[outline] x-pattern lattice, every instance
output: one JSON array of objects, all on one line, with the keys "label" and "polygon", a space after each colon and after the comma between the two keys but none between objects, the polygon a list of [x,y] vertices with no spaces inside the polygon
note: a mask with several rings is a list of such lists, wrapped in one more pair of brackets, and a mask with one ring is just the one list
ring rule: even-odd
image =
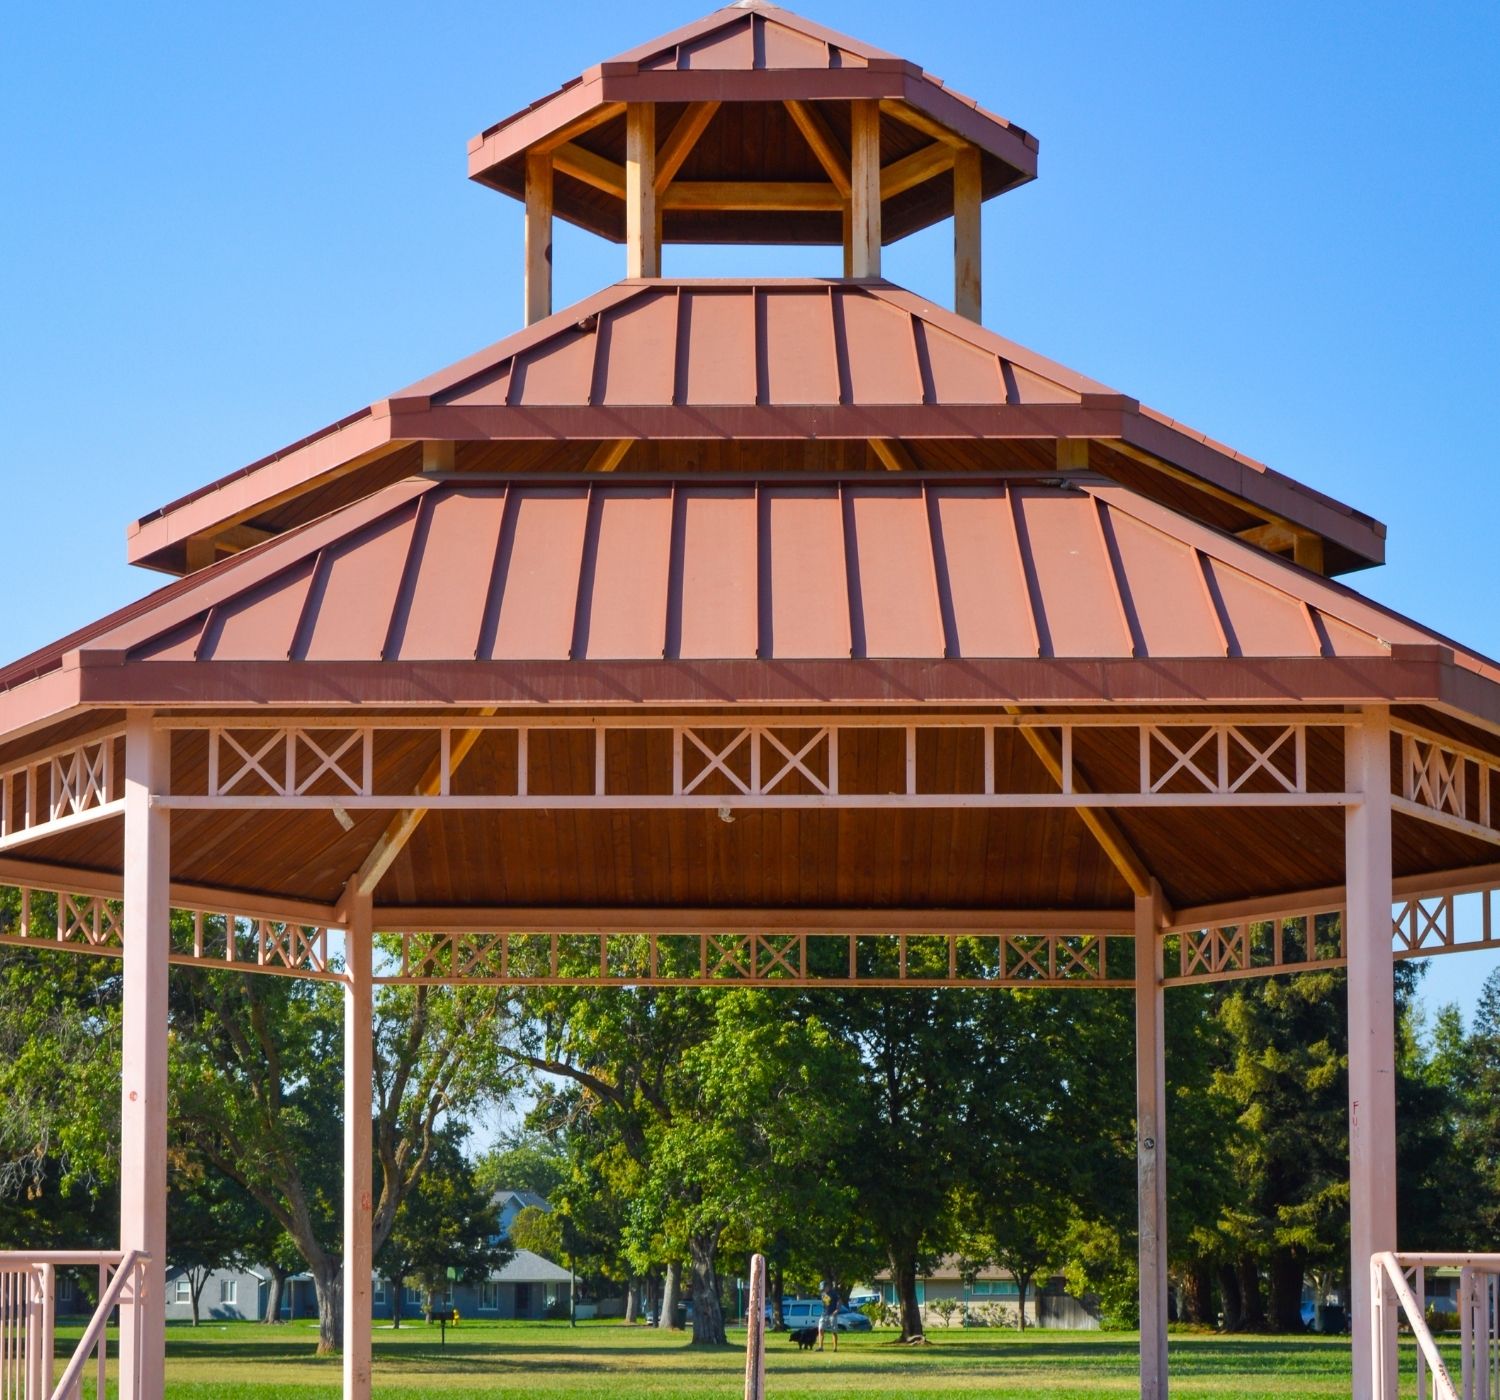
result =
[{"label": "x-pattern lattice", "polygon": [[1266,730],[1264,739],[1250,726],[1228,723],[1197,726],[1146,725],[1141,732],[1141,789],[1146,792],[1163,793],[1174,780],[1185,780],[1190,787],[1208,794],[1230,794],[1242,792],[1257,774],[1263,774],[1278,791],[1297,794],[1306,790],[1305,726],[1290,724]]},{"label": "x-pattern lattice", "polygon": [[[812,792],[826,795],[836,790],[836,730],[817,726],[805,737],[807,727],[783,728],[755,725],[734,730],[726,742],[713,739],[716,731],[683,726],[675,732],[673,795],[686,796],[699,791],[710,776],[719,773],[739,795],[760,797],[774,794],[795,774],[805,781]],[[820,751],[827,765],[827,778],[818,774],[816,760]],[[695,758],[700,766],[688,777],[689,762]]]},{"label": "x-pattern lattice", "polygon": [[366,795],[371,788],[372,736],[368,729],[314,731],[297,726],[267,731],[214,728],[209,735],[208,795],[219,796],[248,793],[258,782],[268,794],[279,797],[307,796],[327,773],[338,793],[350,796]]},{"label": "x-pattern lattice", "polygon": [[117,749],[124,732],[117,729],[78,739],[32,756],[24,763],[0,773],[0,848],[64,828],[110,816],[123,807],[117,789]]},{"label": "x-pattern lattice", "polygon": [[61,943],[77,943],[91,948],[120,947],[123,943],[123,912],[118,901],[65,893],[59,895],[57,901],[57,941]]}]

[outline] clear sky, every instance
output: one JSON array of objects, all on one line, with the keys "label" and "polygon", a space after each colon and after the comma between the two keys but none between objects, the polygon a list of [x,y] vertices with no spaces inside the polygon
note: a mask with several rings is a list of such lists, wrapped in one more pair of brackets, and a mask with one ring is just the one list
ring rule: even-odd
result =
[{"label": "clear sky", "polygon": [[[9,605],[0,616],[0,653],[14,657],[146,591],[157,579],[124,566],[125,522],[516,329],[520,318],[520,207],[464,179],[466,138],[596,61],[701,14],[697,3],[458,3],[94,3],[11,6],[0,58],[0,388]],[[906,56],[1040,137],[1040,179],[985,207],[986,323],[1002,333],[1159,408],[1389,523],[1388,565],[1349,580],[1379,599],[1492,655],[1500,652],[1495,586],[1500,507],[1491,430],[1500,366],[1500,83],[1500,4],[1471,0],[1439,6],[1371,0],[1031,4],[806,0],[808,17]],[[668,250],[667,273],[838,273],[832,250]],[[563,227],[555,249],[559,306],[623,275],[623,251]],[[943,226],[887,250],[887,276],[940,300],[950,295]],[[1493,959],[1477,954],[1435,960],[1429,994],[1467,1004]]]}]

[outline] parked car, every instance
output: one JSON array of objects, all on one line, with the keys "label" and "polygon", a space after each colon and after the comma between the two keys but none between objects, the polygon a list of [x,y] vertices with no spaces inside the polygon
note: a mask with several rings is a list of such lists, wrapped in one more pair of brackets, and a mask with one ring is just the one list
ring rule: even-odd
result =
[{"label": "parked car", "polygon": [[[821,1299],[788,1299],[783,1301],[783,1319],[788,1329],[817,1327],[824,1311]],[[870,1319],[855,1308],[845,1304],[837,1311],[835,1323],[838,1332],[871,1330]],[[772,1308],[769,1303],[766,1308],[766,1322],[774,1321]]]}]

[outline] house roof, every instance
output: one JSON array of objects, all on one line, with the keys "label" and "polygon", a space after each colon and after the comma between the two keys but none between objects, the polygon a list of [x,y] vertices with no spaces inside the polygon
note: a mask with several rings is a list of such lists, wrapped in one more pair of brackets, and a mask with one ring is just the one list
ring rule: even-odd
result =
[{"label": "house roof", "polygon": [[420,441],[454,442],[456,469],[579,471],[604,441],[638,444],[622,463],[709,472],[708,453],[685,444],[796,443],[802,459],[883,470],[869,442],[899,440],[912,467],[1006,467],[1058,475],[1056,440],[1087,439],[1086,463],[1196,518],[1232,530],[1280,520],[1325,540],[1330,573],[1382,561],[1385,529],[1379,522],[1141,405],[1135,400],[886,282],[786,281],[624,281],[142,518],[130,531],[129,558],[180,573],[189,538],[223,536],[250,525],[260,539],[322,515],[421,470]]},{"label": "house roof", "polygon": [[545,1197],[534,1191],[505,1189],[495,1193],[491,1204],[503,1207],[512,1203],[516,1204],[518,1209],[533,1208],[549,1213],[553,1209]]},{"label": "house roof", "polygon": [[569,1283],[573,1277],[570,1272],[535,1253],[519,1248],[506,1263],[490,1273],[490,1281],[505,1283]]},{"label": "house roof", "polygon": [[[887,168],[946,137],[975,145],[982,154],[982,191],[987,198],[1035,178],[1038,144],[1035,137],[955,91],[920,66],[761,0],[745,0],[591,67],[547,95],[485,130],[469,142],[469,172],[472,179],[518,198],[524,197],[524,157],[529,150],[552,152],[556,168],[555,209],[559,216],[618,242],[624,238],[624,191],[599,170],[619,169],[625,144],[623,103],[658,103],[658,142],[692,102],[720,104],[676,175],[679,182],[746,181],[823,185],[825,171],[783,104],[789,101],[811,104],[834,143],[849,149],[849,103],[857,98],[881,102],[881,153]],[[663,233],[666,242],[838,243],[841,238],[840,210],[688,210],[665,203]],[[951,214],[951,162],[933,162],[927,177],[884,200],[883,228],[888,242]]]}]

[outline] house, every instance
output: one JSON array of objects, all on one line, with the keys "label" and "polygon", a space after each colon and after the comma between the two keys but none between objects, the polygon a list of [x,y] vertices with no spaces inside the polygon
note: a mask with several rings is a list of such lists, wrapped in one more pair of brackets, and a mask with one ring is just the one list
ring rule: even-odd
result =
[{"label": "house", "polygon": [[[199,1292],[198,1315],[200,1322],[219,1321],[255,1321],[262,1317],[270,1283],[270,1273],[256,1269],[231,1266],[210,1271]],[[193,1315],[191,1281],[186,1270],[170,1268],[166,1280],[166,1315],[168,1322],[191,1322]],[[287,1299],[290,1289],[283,1289],[283,1300]]]},{"label": "house", "polygon": [[[1010,1272],[993,1266],[965,1272],[957,1255],[944,1255],[930,1271],[919,1276],[916,1287],[918,1301],[928,1326],[951,1320],[943,1316],[949,1302],[958,1305],[952,1310],[951,1325],[958,1325],[963,1317],[971,1323],[996,1321],[1015,1326],[1020,1294],[1019,1286]],[[1068,1293],[1061,1275],[1033,1280],[1027,1291],[1025,1313],[1027,1325],[1092,1331],[1100,1326],[1097,1307],[1092,1299],[1079,1300]],[[897,1306],[899,1299],[889,1270],[876,1274],[871,1283],[889,1306]]]},{"label": "house", "polygon": [[[540,1319],[550,1316],[567,1316],[573,1277],[569,1271],[532,1252],[518,1249],[510,1260],[479,1284],[449,1283],[446,1290],[434,1299],[435,1308],[456,1309],[462,1317],[484,1320],[511,1319]],[[377,1318],[390,1319],[394,1312],[394,1284],[377,1276],[373,1285],[372,1314]],[[420,1287],[402,1286],[401,1310],[402,1318],[421,1318],[427,1305],[425,1291]]]},{"label": "house", "polygon": [[534,1191],[505,1189],[497,1192],[490,1203],[498,1212],[498,1229],[501,1236],[508,1237],[512,1223],[522,1209],[535,1208],[545,1213],[551,1213],[552,1207],[546,1198]]}]

